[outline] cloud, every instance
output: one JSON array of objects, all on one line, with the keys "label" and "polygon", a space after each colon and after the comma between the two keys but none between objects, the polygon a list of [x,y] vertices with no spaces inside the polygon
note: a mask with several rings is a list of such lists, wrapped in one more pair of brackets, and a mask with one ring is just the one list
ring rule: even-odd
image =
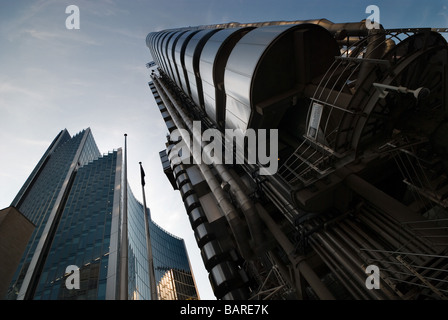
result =
[{"label": "cloud", "polygon": [[[0,95],[3,99],[9,95],[15,95],[17,94],[22,96],[26,96],[32,99],[36,100],[40,100],[44,99],[42,93],[37,92],[33,90],[28,89],[22,86],[15,85],[14,83],[10,82],[6,82],[2,81],[1,83],[0,81]],[[2,106],[0,102],[0,107]]]},{"label": "cloud", "polygon": [[39,31],[40,30],[30,29],[24,29],[22,32],[26,34],[28,34],[32,37],[41,40],[52,40],[59,37],[59,35],[53,32]]},{"label": "cloud", "polygon": [[118,2],[113,0],[103,0],[89,1],[85,0],[83,1],[79,1],[76,3],[80,9],[80,10],[85,11],[84,10],[90,14],[100,17],[106,17],[124,15],[128,15],[131,13],[125,9],[118,6]]}]

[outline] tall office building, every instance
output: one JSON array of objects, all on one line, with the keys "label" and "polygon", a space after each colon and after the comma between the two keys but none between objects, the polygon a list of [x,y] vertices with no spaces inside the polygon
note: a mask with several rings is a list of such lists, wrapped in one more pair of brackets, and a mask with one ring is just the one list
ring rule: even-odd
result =
[{"label": "tall office building", "polygon": [[151,283],[152,260],[158,266],[163,262],[165,267],[184,272],[190,278],[192,285],[188,292],[190,298],[198,298],[185,247],[182,240],[171,235],[151,221],[149,210],[135,198],[127,182],[125,152],[121,148],[101,156],[89,128],[72,137],[65,129],[57,135],[29,177],[12,203],[35,227],[8,290],[7,299],[89,299],[93,300],[110,299],[158,299],[157,283],[161,281],[160,275]]},{"label": "tall office building", "polygon": [[322,20],[222,24],[171,29],[148,33],[146,43],[156,66],[147,65],[152,71],[152,80],[149,85],[169,132],[166,149],[160,153],[164,171],[174,188],[180,191],[216,297],[222,299],[445,299],[448,293],[447,221],[448,217],[448,124],[448,46],[443,34],[447,29],[387,29],[364,21],[356,23],[334,23]]}]

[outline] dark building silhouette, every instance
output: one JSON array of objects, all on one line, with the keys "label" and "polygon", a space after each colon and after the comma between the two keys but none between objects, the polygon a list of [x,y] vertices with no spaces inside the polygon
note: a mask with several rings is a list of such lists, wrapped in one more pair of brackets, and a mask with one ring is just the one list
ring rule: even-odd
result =
[{"label": "dark building silhouette", "polygon": [[[152,80],[149,85],[168,130],[167,148],[160,153],[164,171],[174,188],[180,191],[216,297],[222,299],[445,299],[448,293],[447,221],[448,189],[448,125],[447,54],[446,29],[368,29],[365,23],[334,23],[322,20],[222,24],[171,29],[148,33],[146,44],[157,67],[152,69]],[[238,149],[226,144],[226,129],[249,138],[254,131],[260,141],[262,129],[278,134],[278,140],[265,139],[266,149],[279,155],[269,163],[249,160],[251,145],[247,144],[244,163],[238,162]],[[210,155],[209,139],[203,136],[210,128],[221,133],[214,137],[214,151],[228,152],[235,157],[227,163]],[[278,169],[274,174],[264,174],[269,165]],[[208,162],[200,161],[204,153],[209,154]]]}]

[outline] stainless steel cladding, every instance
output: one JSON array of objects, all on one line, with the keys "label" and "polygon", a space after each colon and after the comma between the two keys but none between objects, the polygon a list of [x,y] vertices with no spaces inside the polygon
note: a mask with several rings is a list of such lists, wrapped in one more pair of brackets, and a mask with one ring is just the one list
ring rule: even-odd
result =
[{"label": "stainless steel cladding", "polygon": [[192,227],[193,228],[197,227],[200,223],[207,221],[207,219],[203,210],[201,207],[196,207],[198,208],[194,208],[189,214],[189,217],[190,223]]},{"label": "stainless steel cladding", "polygon": [[[297,89],[305,81],[321,72],[325,71],[338,51],[337,42],[329,32],[322,27],[310,24],[269,25],[256,28],[250,27],[225,29],[179,30],[160,32],[149,37],[147,43],[160,67],[194,102],[198,106],[202,107],[213,122],[221,128],[240,129],[245,130],[250,127],[276,127],[282,115],[282,107],[276,100],[266,101],[271,97],[282,97],[290,90]],[[313,60],[319,63],[311,63],[305,53],[305,46],[313,55]]]},{"label": "stainless steel cladding", "polygon": [[223,298],[230,292],[229,287],[231,289],[240,287],[244,281],[238,271],[238,268],[231,261],[225,261],[216,265],[210,270],[210,278],[213,289],[215,293],[218,297]]},{"label": "stainless steel cladding", "polygon": [[179,73],[179,78],[177,84],[187,95],[191,95],[188,77],[188,73],[185,66],[185,51],[189,41],[199,30],[195,30],[193,31],[189,31],[181,35],[176,45],[175,50],[175,60]]},{"label": "stainless steel cladding", "polygon": [[251,104],[252,92],[252,81],[254,77],[262,56],[273,41],[284,32],[292,27],[288,25],[286,26],[271,26],[258,28],[250,32],[241,39],[232,51],[226,66],[224,82],[227,97],[226,102],[226,128],[230,128],[234,129],[238,128],[244,131],[248,128],[249,123],[252,112]]},{"label": "stainless steel cladding", "polygon": [[162,44],[162,48],[161,48],[165,63],[168,70],[168,74],[173,80],[175,76],[174,67],[172,63],[172,59],[170,59],[171,53],[170,55],[170,50],[168,46],[172,38],[176,36],[177,32],[171,32],[163,39]]},{"label": "stainless steel cladding", "polygon": [[226,66],[225,77],[225,87],[227,98],[226,105],[226,128],[239,128],[245,130],[250,127],[255,128],[263,127],[268,128],[276,128],[284,113],[286,106],[281,104],[281,100],[286,98],[294,92],[299,92],[305,83],[325,71],[338,53],[338,46],[336,41],[328,31],[318,25],[302,24],[300,25],[286,25],[268,26],[255,29],[244,36],[233,49]]},{"label": "stainless steel cladding", "polygon": [[161,43],[162,39],[168,34],[166,32],[162,32],[156,37],[155,42],[155,49],[159,58],[160,66],[164,72],[167,72],[167,69],[165,64],[164,57],[160,49],[161,47]]},{"label": "stainless steel cladding", "polygon": [[199,106],[203,108],[204,100],[202,90],[202,85],[201,78],[199,70],[199,61],[202,50],[205,43],[212,35],[221,30],[217,29],[213,29],[209,30],[202,30],[195,34],[190,40],[185,50],[185,67],[188,74],[188,78],[190,90],[190,95],[194,102]]},{"label": "stainless steel cladding", "polygon": [[[235,129],[278,129],[278,171],[262,179],[259,175],[261,164],[241,163],[172,163],[175,156],[170,138],[163,161],[165,173],[175,189],[180,192],[215,294],[218,299],[406,299],[414,300],[447,299],[448,275],[440,272],[448,269],[448,120],[448,29],[425,28],[415,29],[367,29],[364,22],[336,24],[322,19],[286,22],[234,23],[167,30],[149,34],[146,41],[159,70],[151,75],[153,82],[149,84],[168,129],[187,129],[182,136],[185,140],[200,139],[193,123],[199,120],[202,128]],[[368,284],[370,266],[378,269],[378,287],[373,290]]]},{"label": "stainless steel cladding", "polygon": [[173,77],[171,79],[176,83],[180,83],[180,72],[177,65],[175,58],[175,48],[177,43],[179,39],[186,31],[186,30],[182,31],[178,31],[173,35],[168,43],[167,52],[169,62],[172,68],[173,73]]},{"label": "stainless steel cladding", "polygon": [[224,75],[226,65],[231,51],[239,40],[249,31],[253,29],[251,26],[244,28],[239,28],[225,29],[213,35],[207,42],[204,47],[200,58],[199,67],[202,83],[205,112],[210,119],[221,128],[224,127],[226,104],[225,100]]},{"label": "stainless steel cladding", "polygon": [[207,242],[215,238],[215,233],[214,235],[213,230],[208,222],[205,222],[199,225],[198,225],[194,231],[195,236],[198,246],[202,248]]},{"label": "stainless steel cladding", "polygon": [[201,253],[203,261],[205,266],[208,271],[216,264],[215,261],[219,261],[221,256],[224,254],[217,240],[213,240],[205,244]]}]

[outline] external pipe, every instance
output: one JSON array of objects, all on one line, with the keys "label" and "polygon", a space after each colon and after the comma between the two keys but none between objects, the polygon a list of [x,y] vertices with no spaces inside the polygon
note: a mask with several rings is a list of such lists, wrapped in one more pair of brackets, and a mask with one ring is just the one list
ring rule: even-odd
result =
[{"label": "external pipe", "polygon": [[[342,239],[346,240],[347,245],[353,250],[355,250],[355,252],[359,251],[359,250],[361,246],[365,248],[367,248],[367,247],[363,241],[355,232],[351,232],[349,233],[353,241],[347,241],[347,234],[346,230],[344,230],[343,226],[345,225],[341,224],[341,228],[334,228],[333,231]],[[381,291],[390,299],[395,299],[396,296],[388,290],[385,286],[381,286]],[[377,254],[377,252],[369,252],[373,257],[379,260],[384,260],[382,256]],[[383,277],[384,279],[384,274]]]},{"label": "external pipe", "polygon": [[[340,238],[334,235],[327,231],[323,231],[321,232],[315,233],[315,237],[319,239],[330,252],[332,252],[335,257],[340,260],[340,263],[345,266],[350,273],[354,275],[356,279],[360,282],[361,286],[364,284],[365,278],[363,278],[363,273],[361,269],[363,262],[350,250],[357,246],[354,246],[352,240],[345,236]],[[373,292],[369,290],[368,294],[377,299],[384,299],[377,291]],[[349,259],[343,259],[345,255]]]},{"label": "external pipe", "polygon": [[295,250],[294,246],[280,229],[267,212],[258,202],[256,205],[259,214],[261,218],[271,232],[274,237],[286,253],[293,266],[295,278],[299,280],[300,274],[304,277],[322,301],[323,300],[334,300],[335,298],[309,265],[304,257],[294,255]]},{"label": "external pipe", "polygon": [[[341,172],[344,176],[344,183],[352,190],[371,203],[374,203],[380,210],[389,215],[400,223],[404,223],[408,224],[410,228],[420,226],[429,227],[436,226],[434,223],[428,222],[423,225],[420,221],[422,220],[422,216],[413,211],[408,207],[385,193],[352,172]],[[433,230],[419,230],[419,233],[425,236],[436,235]],[[444,240],[443,238],[432,238],[433,245],[442,245]]]},{"label": "external pipe", "polygon": [[[239,204],[242,211],[246,219],[252,239],[253,245],[261,245],[263,242],[263,236],[260,221],[254,206],[252,202],[242,189],[234,178],[223,164],[219,164],[213,163],[215,168],[222,180],[228,182],[231,190]],[[181,106],[177,102],[176,100],[168,90],[163,83],[161,83],[157,78],[158,85],[162,87],[169,100],[171,101],[174,107],[191,133],[196,143],[202,147],[206,144],[199,138],[194,129],[191,118],[183,111]],[[196,155],[195,162],[200,163],[204,166],[202,163],[201,155]],[[207,162],[212,163],[212,159],[209,158]],[[207,157],[208,153],[204,153]]]},{"label": "external pipe", "polygon": [[334,257],[330,255],[328,251],[324,250],[320,244],[315,239],[311,238],[311,245],[313,249],[319,255],[322,260],[327,266],[344,285],[344,286],[352,295],[356,299],[368,299],[369,297],[366,293],[361,290],[359,285],[354,283],[353,279],[349,278],[346,272],[342,269],[340,264],[336,261]]},{"label": "external pipe", "polygon": [[[201,172],[208,184],[218,204],[223,211],[225,216],[234,235],[238,247],[242,256],[246,259],[251,256],[247,241],[243,236],[244,232],[243,224],[232,204],[228,200],[221,186],[212,172],[210,168],[197,158],[199,156],[191,152]],[[180,130],[181,136],[184,141],[189,141],[191,137],[185,136],[185,129],[183,123],[176,113],[175,109],[172,107],[164,89],[161,85],[157,77],[153,77],[154,83],[166,108],[170,114],[173,121],[178,129],[184,129],[184,130]],[[191,147],[187,145],[188,148]]]},{"label": "external pipe", "polygon": [[[386,234],[394,235],[397,242],[396,248],[404,247],[408,248],[409,251],[414,252],[421,252],[422,250],[418,246],[414,244],[414,240],[419,237],[415,235],[411,238],[401,231],[403,230],[396,229],[394,225],[389,223],[385,219],[381,219],[381,216],[375,215],[367,209],[368,213],[367,218],[370,222],[375,224],[375,225],[380,227],[383,232],[389,230]],[[424,258],[417,256],[416,255],[415,260],[418,260],[423,263],[426,261]]]},{"label": "external pipe", "polygon": [[[383,246],[367,235],[356,225],[349,221],[347,223],[340,226],[340,227],[346,234],[350,234],[362,248],[373,248],[382,250],[386,250]],[[385,260],[383,256],[377,254],[377,252],[367,252],[375,258],[379,260]],[[401,271],[395,264],[388,266],[395,271]]]},{"label": "external pipe", "polygon": [[[335,247],[335,246],[331,244],[331,238],[317,232],[315,235],[327,250],[347,269],[347,272],[350,272],[361,286],[365,286],[365,278],[356,271],[351,264],[354,263],[358,265],[362,265],[362,263],[357,263],[353,261],[354,257],[346,253],[349,259],[344,259]],[[373,298],[378,299],[382,299],[381,296],[377,295],[376,292],[372,292],[370,289],[368,293]],[[341,243],[336,246],[341,250]],[[341,254],[344,254],[344,250],[342,250]]]},{"label": "external pipe", "polygon": [[417,236],[417,234],[409,232],[409,230],[397,224],[397,222],[392,220],[390,216],[385,215],[381,214],[375,214],[369,210],[369,215],[375,217],[379,221],[385,225],[389,226],[390,230],[391,230],[390,234],[394,234],[398,235],[402,242],[406,244],[406,245],[411,251],[420,252],[424,251],[435,252],[432,247],[423,242],[421,237]]}]

